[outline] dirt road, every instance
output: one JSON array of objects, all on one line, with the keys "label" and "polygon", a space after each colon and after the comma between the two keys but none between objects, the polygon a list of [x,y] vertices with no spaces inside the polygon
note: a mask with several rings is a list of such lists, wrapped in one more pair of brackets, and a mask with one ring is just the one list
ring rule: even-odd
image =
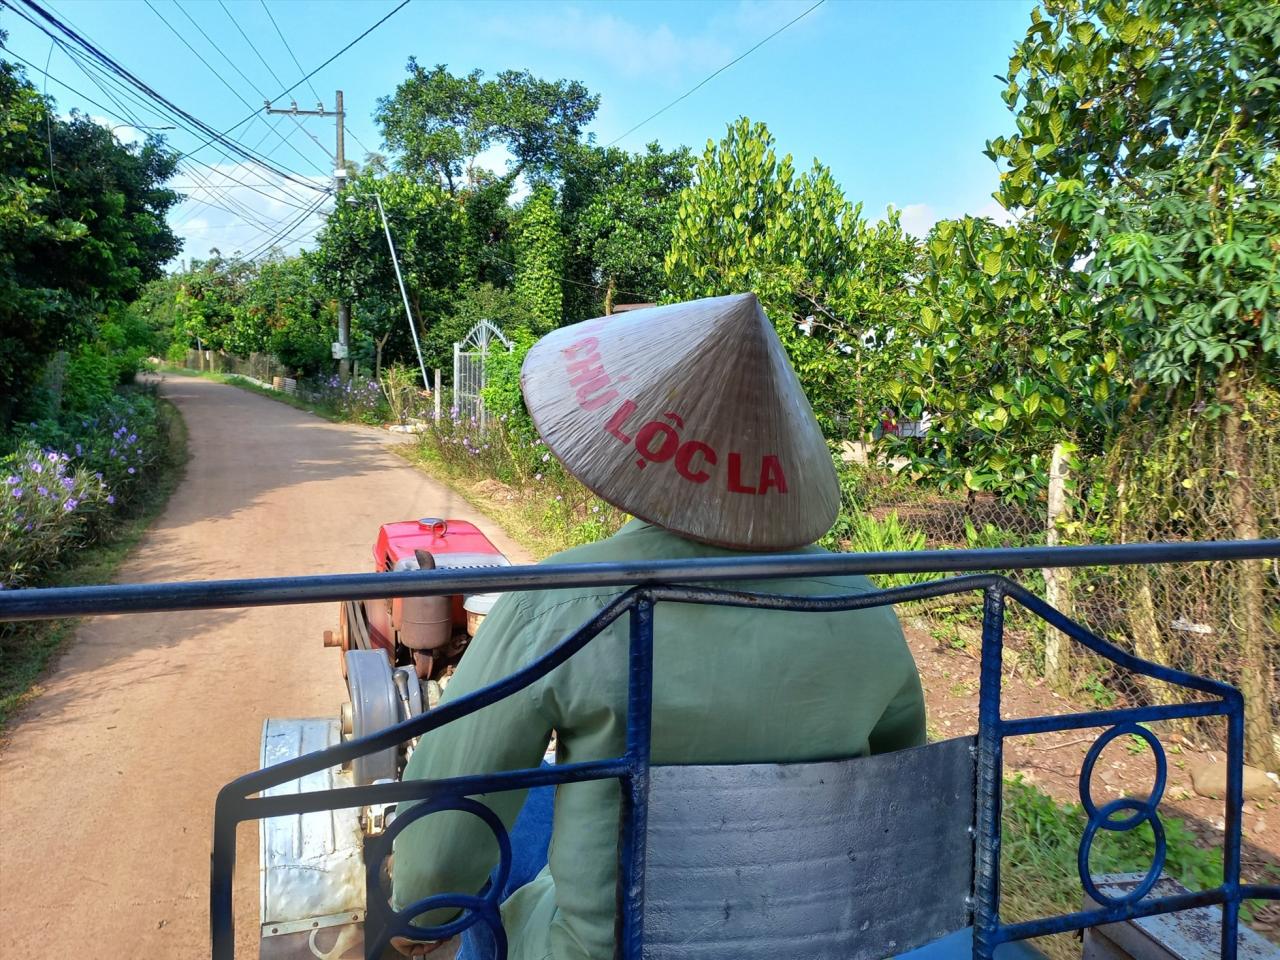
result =
[{"label": "dirt road", "polygon": [[[335,651],[321,647],[321,632],[335,622],[335,605],[106,617],[86,622],[33,703],[14,723],[0,757],[0,956],[207,958],[209,853],[214,796],[220,785],[257,766],[260,729],[264,716],[326,716],[345,698]],[[120,573],[120,581],[157,581],[369,571],[376,526],[389,520],[435,515],[472,519],[515,561],[528,557],[452,492],[406,465],[388,450],[389,436],[372,429],[335,425],[266,398],[213,382],[178,377],[163,383],[162,391],[180,407],[189,428],[191,457],[186,476],[166,510]],[[257,958],[257,831],[241,828],[237,886],[237,957]]]}]

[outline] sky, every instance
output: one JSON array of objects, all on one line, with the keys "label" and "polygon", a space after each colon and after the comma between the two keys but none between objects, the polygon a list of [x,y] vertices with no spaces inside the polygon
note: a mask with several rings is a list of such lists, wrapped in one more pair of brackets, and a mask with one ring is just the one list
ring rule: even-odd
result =
[{"label": "sky", "polygon": [[[446,64],[453,73],[526,69],[538,77],[577,79],[602,98],[590,132],[598,143],[637,149],[655,139],[666,148],[685,143],[698,153],[740,115],[765,123],[800,170],[818,158],[872,219],[894,205],[909,230],[922,235],[936,219],[966,214],[997,215],[995,167],[982,153],[985,141],[1010,130],[1013,122],[1000,96],[1009,54],[1029,23],[1031,0],[827,1],[637,130],[626,132],[813,6],[814,0],[631,0],[627,2],[454,2],[414,0],[275,105],[333,109],[335,89],[344,91],[348,158],[358,160],[383,146],[373,115],[378,99],[395,91],[411,55],[425,65]],[[169,217],[184,242],[183,258],[252,253],[275,240],[289,252],[310,245],[333,201],[318,190],[332,183],[335,120],[263,115],[262,104],[331,57],[395,7],[400,0],[42,0],[41,4],[170,101],[220,132],[255,114],[231,134],[293,178],[284,179],[184,130],[158,131],[187,156],[174,186],[189,197]],[[126,141],[144,135],[133,126],[169,126],[173,121],[94,76],[11,9],[0,10],[8,50],[35,65],[26,74],[65,113],[75,108],[100,120]]]}]

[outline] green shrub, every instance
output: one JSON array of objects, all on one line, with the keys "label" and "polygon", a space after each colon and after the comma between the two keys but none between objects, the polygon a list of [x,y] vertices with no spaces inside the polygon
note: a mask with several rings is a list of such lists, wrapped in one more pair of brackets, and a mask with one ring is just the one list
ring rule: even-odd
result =
[{"label": "green shrub", "polygon": [[87,413],[97,410],[109,401],[119,380],[118,364],[103,351],[92,345],[84,345],[71,356],[67,363],[62,390],[62,409],[73,415]]},{"label": "green shrub", "polygon": [[420,370],[397,364],[383,370],[379,381],[393,420],[402,424],[407,423],[409,419],[419,417],[424,413],[426,400],[420,381]]},{"label": "green shrub", "polygon": [[165,358],[167,362],[175,366],[181,367],[185,366],[189,349],[185,343],[178,341],[174,341],[169,346],[165,354]]},{"label": "green shrub", "polygon": [[74,465],[67,454],[45,449],[28,442],[0,461],[0,476],[4,477],[0,495],[0,589],[33,585],[57,563],[73,545],[93,534],[96,517],[116,503],[106,484],[85,467]]}]

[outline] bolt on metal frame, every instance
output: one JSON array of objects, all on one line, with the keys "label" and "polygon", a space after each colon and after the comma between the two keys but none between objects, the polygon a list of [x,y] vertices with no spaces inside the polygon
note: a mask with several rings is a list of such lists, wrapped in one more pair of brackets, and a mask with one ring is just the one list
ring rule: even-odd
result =
[{"label": "bolt on metal frame", "polygon": [[[232,890],[238,823],[267,817],[378,804],[415,802],[384,834],[366,839],[365,956],[377,958],[393,936],[443,940],[478,922],[491,927],[501,959],[507,952],[496,901],[501,882],[480,894],[440,894],[393,911],[381,882],[381,866],[397,834],[420,818],[441,810],[465,810],[483,819],[493,831],[500,847],[500,878],[511,868],[510,840],[498,819],[474,795],[612,777],[622,783],[618,955],[625,960],[641,960],[653,667],[653,613],[656,603],[690,603],[812,612],[847,611],[981,590],[984,597],[978,735],[974,900],[974,957],[988,960],[1002,943],[1209,905],[1221,905],[1221,958],[1235,960],[1240,906],[1244,899],[1280,899],[1280,886],[1240,883],[1243,752],[1243,698],[1233,686],[1141,660],[1096,636],[1011,580],[994,573],[972,574],[856,595],[805,597],[740,592],[697,584],[824,574],[962,571],[1280,558],[1280,540],[874,554],[820,554],[553,566],[14,591],[0,596],[0,621],[95,614],[299,603],[346,599],[614,585],[631,587],[540,658],[495,684],[369,736],[245,775],[222,788],[216,800],[210,900],[213,957],[228,960],[234,953]],[[263,790],[418,737],[517,692],[568,660],[625,613],[629,620],[629,685],[625,749],[619,757],[540,768],[435,781],[410,781],[277,796],[254,796]],[[1085,757],[1079,792],[1088,818],[1077,859],[1082,886],[1102,907],[1008,925],[1000,921],[1001,790],[1004,740],[1015,735],[1107,727]],[[1189,702],[1004,720],[1000,690],[1005,607],[1014,601],[1073,641],[1131,672],[1209,697]],[[1146,899],[1165,865],[1165,839],[1158,812],[1168,764],[1158,738],[1139,723],[1213,715],[1226,718],[1228,763],[1223,882],[1210,890]],[[1153,861],[1146,878],[1123,897],[1103,895],[1089,874],[1089,849],[1098,831],[1123,831],[1150,822],[1156,839]],[[1089,789],[1093,766],[1107,743],[1128,733],[1144,739],[1156,758],[1156,781],[1146,801],[1122,798],[1097,806]],[[424,929],[411,923],[419,914],[443,906],[467,911],[448,924]]]}]

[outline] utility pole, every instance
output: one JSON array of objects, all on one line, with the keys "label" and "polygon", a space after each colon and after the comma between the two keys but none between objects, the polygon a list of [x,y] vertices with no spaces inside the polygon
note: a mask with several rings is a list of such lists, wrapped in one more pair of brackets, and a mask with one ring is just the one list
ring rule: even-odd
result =
[{"label": "utility pole", "polygon": [[[335,111],[326,111],[322,103],[317,103],[315,110],[300,110],[295,99],[289,109],[274,109],[270,100],[264,101],[266,114],[290,114],[296,116],[334,117],[336,121],[336,141],[334,179],[336,193],[339,199],[347,177],[345,164],[344,115],[343,91],[337,90],[335,96]],[[337,304],[338,320],[338,339],[333,348],[334,358],[339,361],[339,376],[344,383],[350,377],[349,354],[350,332],[350,305],[341,299]]]}]

